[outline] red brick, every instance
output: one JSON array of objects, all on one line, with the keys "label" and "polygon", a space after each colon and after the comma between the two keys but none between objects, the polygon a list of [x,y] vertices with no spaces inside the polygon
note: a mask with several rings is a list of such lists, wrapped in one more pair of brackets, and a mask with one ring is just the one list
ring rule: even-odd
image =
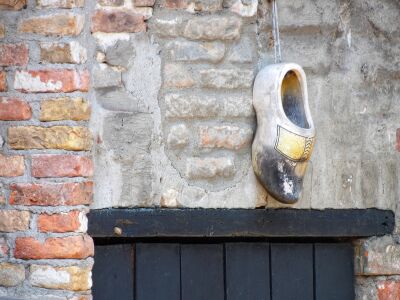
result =
[{"label": "red brick", "polygon": [[108,10],[97,10],[92,18],[92,32],[104,32],[108,33],[119,32],[142,32],[146,31],[146,25],[144,21],[144,16],[142,15],[131,12],[119,10],[112,11]]},{"label": "red brick", "polygon": [[16,239],[14,254],[15,258],[24,259],[81,259],[93,256],[94,250],[93,240],[87,234],[82,236],[74,236],[55,238],[48,238],[43,242],[31,237],[20,237]]},{"label": "red brick", "polygon": [[186,0],[164,0],[163,4],[162,2],[162,7],[164,7],[172,9],[186,9],[188,6],[188,1]]},{"label": "red brick", "polygon": [[86,231],[87,224],[86,217],[83,212],[79,211],[69,211],[71,212],[50,215],[46,214],[41,214],[38,218],[38,225],[39,231],[44,232],[59,232],[57,233],[69,232]]},{"label": "red brick", "polygon": [[378,283],[378,300],[400,300],[400,282],[392,281],[386,281]]},{"label": "red brick", "polygon": [[23,70],[17,71],[15,75],[14,88],[19,91],[26,92],[71,92],[78,91],[87,92],[89,87],[89,72],[86,70],[81,71],[72,69],[46,69],[48,70],[29,71]]},{"label": "red brick", "polygon": [[93,182],[82,182],[80,183],[46,183],[42,184],[24,183],[15,183],[10,185],[11,192],[9,200],[10,204],[15,205],[26,205],[47,206],[70,205],[70,206],[77,205],[87,205],[92,202],[93,192]]},{"label": "red brick", "polygon": [[23,156],[6,156],[0,153],[0,177],[15,177],[24,175],[25,168],[24,164],[24,160]]},{"label": "red brick", "polygon": [[32,157],[32,175],[35,177],[75,177],[79,176],[86,177],[93,176],[93,166],[92,161],[89,157],[85,157],[72,155],[37,155]]},{"label": "red brick", "polygon": [[6,73],[7,72],[1,71],[0,71],[0,92],[4,92],[7,91]]},{"label": "red brick", "polygon": [[399,151],[400,151],[400,129],[399,127],[396,131],[396,150]]},{"label": "red brick", "polygon": [[28,46],[24,44],[3,44],[1,45],[0,46],[0,66],[23,66],[27,64],[29,60],[29,53]]},{"label": "red brick", "polygon": [[26,102],[20,99],[16,98],[10,98],[0,97],[0,120],[4,121],[27,120],[31,119],[32,115],[32,113],[30,105]]}]

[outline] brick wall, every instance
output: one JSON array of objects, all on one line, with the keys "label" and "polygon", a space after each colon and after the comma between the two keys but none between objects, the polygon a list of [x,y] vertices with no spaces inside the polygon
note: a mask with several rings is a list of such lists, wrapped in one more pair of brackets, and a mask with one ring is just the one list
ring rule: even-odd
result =
[{"label": "brick wall", "polygon": [[[258,183],[252,172],[250,150],[256,122],[252,104],[252,84],[254,77],[263,66],[273,63],[270,2],[262,0],[100,0],[96,1],[70,0],[0,0],[0,294],[32,299],[86,299],[90,297],[93,242],[85,233],[87,208],[122,207],[194,207],[229,208],[282,207]],[[317,209],[378,207],[398,212],[399,184],[398,180],[400,136],[398,127],[399,57],[399,8],[396,0],[378,2],[337,0],[293,1],[280,0],[278,4],[283,58],[301,64],[307,73],[311,110],[317,131],[317,142],[305,180],[304,194],[295,208]],[[393,236],[377,237],[356,242],[357,299],[400,299],[400,249],[397,229]]]},{"label": "brick wall", "polygon": [[0,296],[13,296],[26,299],[90,299],[92,259],[94,249],[92,239],[86,234],[88,205],[92,202],[93,184],[90,179],[93,175],[93,165],[90,155],[92,139],[88,126],[91,110],[87,100],[89,85],[89,73],[86,66],[87,52],[82,43],[86,24],[82,1],[4,1],[0,2],[0,181]]}]

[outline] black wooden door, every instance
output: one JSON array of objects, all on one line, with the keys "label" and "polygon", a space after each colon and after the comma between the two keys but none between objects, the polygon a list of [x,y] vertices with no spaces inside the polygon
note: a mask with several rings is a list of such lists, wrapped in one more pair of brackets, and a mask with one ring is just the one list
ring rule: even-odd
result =
[{"label": "black wooden door", "polygon": [[107,300],[111,299],[126,300],[176,300],[236,300],[240,299],[307,300],[354,299],[353,274],[353,251],[350,243],[288,243],[244,242],[223,242],[219,243],[147,243],[104,245],[96,245],[95,263],[93,274],[94,282],[93,292],[95,300]]}]

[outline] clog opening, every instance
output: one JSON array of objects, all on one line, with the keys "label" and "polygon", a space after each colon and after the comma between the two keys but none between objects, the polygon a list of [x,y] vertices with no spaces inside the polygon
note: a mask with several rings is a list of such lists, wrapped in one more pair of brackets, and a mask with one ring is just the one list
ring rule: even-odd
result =
[{"label": "clog opening", "polygon": [[281,94],[282,104],[284,112],[289,120],[299,127],[307,129],[311,128],[310,127],[306,115],[304,106],[305,104],[301,85],[299,75],[294,71],[288,71],[285,75],[282,82],[281,89]]}]

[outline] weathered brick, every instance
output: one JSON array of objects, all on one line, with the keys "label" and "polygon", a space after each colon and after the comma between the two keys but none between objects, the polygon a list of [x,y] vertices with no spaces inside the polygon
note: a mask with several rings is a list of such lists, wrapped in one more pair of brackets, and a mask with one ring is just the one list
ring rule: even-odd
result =
[{"label": "weathered brick", "polygon": [[18,27],[18,31],[21,33],[31,33],[49,36],[76,36],[80,34],[83,28],[84,24],[84,16],[70,13],[64,13],[62,14],[54,14],[43,16],[27,18],[22,19],[22,20]]},{"label": "weathered brick", "polygon": [[82,98],[72,98],[65,97],[61,98],[57,98],[42,100],[41,102],[40,121],[46,122],[47,121],[54,121],[67,120],[82,121],[89,120],[90,118],[91,111],[89,103]]},{"label": "weathered brick", "polygon": [[150,7],[154,5],[155,1],[156,0],[133,0],[134,2],[134,6],[137,7]]},{"label": "weathered brick", "polygon": [[86,62],[87,58],[87,52],[85,48],[81,46],[77,41],[73,41],[66,43],[40,43],[40,56],[41,62],[46,63],[63,63],[80,64]]},{"label": "weathered brick", "polygon": [[129,32],[133,33],[138,32],[146,32],[146,24],[144,21],[144,16],[140,15],[136,13],[127,11],[119,10],[112,11],[106,10],[96,10],[92,18],[92,32],[104,32],[108,33],[119,32]]},{"label": "weathered brick", "polygon": [[378,283],[377,286],[377,291],[378,299],[376,300],[400,300],[400,282],[396,281],[389,280],[387,281],[383,281]]},{"label": "weathered brick", "polygon": [[24,175],[25,168],[24,164],[24,160],[23,156],[6,156],[0,153],[0,177],[15,177]]},{"label": "weathered brick", "polygon": [[187,159],[186,169],[186,173],[189,178],[194,179],[208,179],[216,177],[230,177],[234,175],[235,171],[235,167],[233,159],[228,157],[221,157],[219,158],[191,158]]},{"label": "weathered brick", "polygon": [[214,63],[218,62],[222,60],[225,54],[225,45],[220,42],[205,42],[201,43],[188,41],[172,41],[174,42],[169,42],[166,46],[169,55],[173,60],[180,61],[189,61],[193,62],[204,61],[209,61]]},{"label": "weathered brick", "polygon": [[89,87],[89,72],[86,70],[64,69],[48,69],[44,70],[33,70],[27,71],[23,70],[17,71],[15,72],[14,88],[19,91],[28,93],[45,92],[65,92],[65,93],[77,91],[87,92]]},{"label": "weathered brick", "polygon": [[70,8],[83,7],[84,5],[84,0],[37,0],[37,6],[41,8]]},{"label": "weathered brick", "polygon": [[194,80],[187,69],[184,66],[175,64],[166,64],[164,68],[164,87],[185,88],[191,87],[195,84]]},{"label": "weathered brick", "polygon": [[14,254],[15,258],[26,259],[81,259],[93,256],[94,252],[94,247],[93,240],[87,234],[82,236],[72,236],[56,238],[48,238],[43,241],[38,240],[33,237],[20,237],[16,239]]},{"label": "weathered brick", "polygon": [[200,147],[209,148],[220,148],[233,149],[237,150],[249,145],[252,140],[253,132],[251,128],[243,128],[235,126],[230,126],[226,125],[224,126],[218,126],[212,127],[206,126],[202,126],[199,128],[200,138]]},{"label": "weathered brick", "polygon": [[378,237],[367,240],[356,247],[355,273],[359,275],[400,275],[400,245],[396,243],[390,236],[386,236],[382,237]]},{"label": "weathered brick", "polygon": [[251,117],[254,113],[251,102],[251,98],[244,96],[231,95],[221,96],[196,95],[188,94],[190,95],[177,94],[168,94],[165,96],[166,110],[166,116],[169,118],[183,119],[198,118],[221,117],[229,118],[244,117]]},{"label": "weathered brick", "polygon": [[77,291],[83,291],[88,290],[92,287],[91,272],[91,268],[89,267],[67,266],[69,267],[57,267],[46,265],[32,265],[30,268],[29,280],[32,285],[33,286],[50,289],[55,289]]},{"label": "weathered brick", "polygon": [[37,177],[75,177],[79,176],[86,177],[93,176],[93,165],[92,160],[88,157],[79,156],[73,155],[34,155],[32,158],[32,176]]},{"label": "weathered brick", "polygon": [[0,23],[0,39],[4,38],[5,36],[6,31],[5,29],[5,25],[2,23]]},{"label": "weathered brick", "polygon": [[399,127],[396,131],[396,143],[395,147],[397,151],[400,151],[400,129]]},{"label": "weathered brick", "polygon": [[212,88],[223,88],[228,89],[245,88],[249,88],[252,86],[253,78],[253,72],[249,70],[233,69],[210,69],[206,70],[200,70],[200,82],[203,87]]},{"label": "weathered brick", "polygon": [[31,214],[27,211],[9,210],[0,210],[0,232],[7,232],[24,231],[29,229],[30,215]]},{"label": "weathered brick", "polygon": [[0,258],[2,258],[7,257],[9,249],[9,248],[6,241],[4,237],[0,237]]},{"label": "weathered brick", "polygon": [[0,97],[0,120],[7,121],[23,120],[27,120],[31,119],[32,115],[32,113],[30,105],[26,102],[20,99],[16,98],[10,98]]},{"label": "weathered brick", "polygon": [[11,194],[9,200],[10,204],[15,205],[40,206],[56,206],[65,205],[69,206],[80,205],[86,205],[91,204],[93,196],[93,182],[84,182],[76,183],[70,182],[68,183],[45,183],[41,184],[27,183],[15,183],[10,185]]},{"label": "weathered brick", "polygon": [[39,215],[38,220],[38,227],[39,231],[44,232],[55,232],[59,233],[70,232],[86,232],[87,228],[87,218],[84,212],[78,211],[76,210],[68,212],[50,215],[48,214],[43,214]]},{"label": "weathered brick", "polygon": [[25,44],[1,44],[0,47],[0,66],[23,66],[27,64],[29,60],[29,53],[28,46]]},{"label": "weathered brick", "polygon": [[86,150],[90,150],[92,145],[92,138],[89,129],[85,127],[76,126],[72,127],[66,126],[41,127],[31,126],[23,126],[19,127],[8,127],[8,140],[9,146],[13,149],[60,149],[76,151]]},{"label": "weathered brick", "polygon": [[6,76],[6,72],[2,71],[0,71],[0,92],[4,92],[7,91],[7,85]]},{"label": "weathered brick", "polygon": [[0,286],[9,287],[17,286],[23,282],[25,278],[25,269],[23,265],[19,264],[14,264],[8,263],[2,262],[4,263],[0,263]]},{"label": "weathered brick", "polygon": [[203,16],[199,17],[193,18],[188,21],[184,30],[184,35],[186,38],[198,40],[233,40],[239,38],[240,34],[241,24],[241,20],[235,17],[221,16]]},{"label": "weathered brick", "polygon": [[222,6],[223,0],[162,0],[160,4],[162,8],[163,7],[170,9],[187,9],[191,11],[200,12],[215,12],[221,10],[222,10]]},{"label": "weathered brick", "polygon": [[27,0],[0,0],[0,10],[21,10],[21,9],[26,7],[27,3]]},{"label": "weathered brick", "polygon": [[230,6],[230,10],[235,13],[243,17],[252,17],[256,15],[258,6],[258,0],[245,0],[247,1],[239,0],[234,0]]},{"label": "weathered brick", "polygon": [[110,6],[115,7],[122,6],[124,4],[124,0],[98,0],[97,2],[102,6]]},{"label": "weathered brick", "polygon": [[182,124],[178,124],[171,127],[170,132],[168,135],[167,142],[170,148],[180,148],[186,146],[189,142],[189,131],[186,126],[186,125]]}]

